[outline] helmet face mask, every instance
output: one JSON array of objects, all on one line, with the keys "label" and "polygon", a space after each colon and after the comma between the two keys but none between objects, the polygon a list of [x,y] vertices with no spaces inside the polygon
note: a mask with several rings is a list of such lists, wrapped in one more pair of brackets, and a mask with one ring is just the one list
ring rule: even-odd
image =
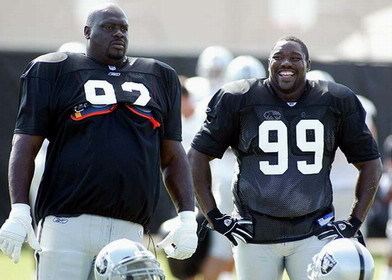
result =
[{"label": "helmet face mask", "polygon": [[308,279],[313,280],[371,280],[374,272],[374,261],[369,251],[364,246],[354,239],[342,238],[331,241],[326,245],[325,245],[321,251],[313,257],[313,261],[308,267]]},{"label": "helmet face mask", "polygon": [[152,253],[139,243],[125,239],[121,239],[112,242],[107,245],[101,250],[96,259],[94,268],[95,280],[123,280],[127,279],[134,280],[161,280],[165,279],[163,271]]}]

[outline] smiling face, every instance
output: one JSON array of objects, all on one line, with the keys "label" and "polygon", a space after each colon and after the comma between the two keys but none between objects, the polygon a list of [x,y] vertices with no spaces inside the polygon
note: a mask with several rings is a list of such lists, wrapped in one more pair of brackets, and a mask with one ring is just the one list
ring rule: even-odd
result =
[{"label": "smiling face", "polygon": [[87,49],[87,54],[102,63],[112,65],[116,65],[123,62],[125,58],[128,45],[128,21],[126,16],[122,10],[114,6],[110,6],[110,7],[100,10],[95,11],[92,15],[88,26],[85,27],[85,36],[89,41]]},{"label": "smiling face", "polygon": [[310,61],[306,57],[305,53],[300,44],[294,41],[281,40],[276,43],[270,54],[269,61],[269,79],[273,87],[280,93],[289,95],[294,94],[299,91],[303,90],[306,80],[306,71],[307,73]]}]

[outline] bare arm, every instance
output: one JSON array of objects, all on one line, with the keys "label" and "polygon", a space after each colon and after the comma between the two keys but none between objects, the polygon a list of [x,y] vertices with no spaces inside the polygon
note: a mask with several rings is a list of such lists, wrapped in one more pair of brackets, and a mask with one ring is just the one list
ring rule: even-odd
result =
[{"label": "bare arm", "polygon": [[206,214],[213,209],[217,207],[211,188],[211,171],[210,167],[209,162],[212,158],[192,148],[188,153],[188,157],[191,168],[192,177],[193,177],[195,191],[197,200],[202,212]]},{"label": "bare arm", "polygon": [[368,161],[354,164],[359,171],[359,176],[356,187],[355,194],[356,199],[354,203],[351,216],[353,216],[357,218],[363,222],[373,202],[375,195],[377,191],[379,182],[382,172],[382,166],[380,158]]},{"label": "bare arm", "polygon": [[12,141],[12,146],[9,163],[8,177],[9,179],[9,187],[11,203],[22,203],[29,204],[29,190],[35,167],[34,160],[42,144],[44,137],[40,136],[35,136],[23,134],[15,134]]},{"label": "bare arm", "polygon": [[186,211],[194,211],[195,204],[190,169],[183,146],[180,142],[171,140],[163,140],[161,147],[161,166],[163,177],[166,187],[177,210],[177,212]]}]

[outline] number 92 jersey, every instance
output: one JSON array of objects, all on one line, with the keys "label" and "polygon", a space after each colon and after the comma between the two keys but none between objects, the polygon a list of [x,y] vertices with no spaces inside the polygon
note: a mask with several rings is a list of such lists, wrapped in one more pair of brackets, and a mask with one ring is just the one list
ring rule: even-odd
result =
[{"label": "number 92 jersey", "polygon": [[232,147],[237,157],[239,168],[233,188],[235,204],[241,215],[246,216],[251,211],[275,217],[299,217],[332,206],[332,190],[329,176],[331,166],[337,146],[341,148],[350,163],[361,162],[374,159],[379,157],[377,146],[365,123],[365,112],[355,94],[348,88],[339,84],[323,81],[308,81],[304,93],[297,102],[287,103],[277,97],[267,80],[248,79],[227,84],[217,92],[210,102],[207,111],[207,118],[198,134],[194,138],[192,147],[207,155],[220,158],[228,146]]},{"label": "number 92 jersey", "polygon": [[35,210],[37,221],[48,215],[66,214],[64,215],[92,214],[122,219],[144,224],[148,221],[154,210],[159,195],[160,175],[159,155],[161,139],[181,141],[180,90],[178,79],[174,70],[167,65],[153,59],[137,58],[129,58],[123,67],[119,68],[101,64],[83,54],[53,53],[39,57],[30,63],[21,79],[20,104],[16,125],[15,133],[38,135],[48,138],[49,144],[45,170],[38,192]]}]

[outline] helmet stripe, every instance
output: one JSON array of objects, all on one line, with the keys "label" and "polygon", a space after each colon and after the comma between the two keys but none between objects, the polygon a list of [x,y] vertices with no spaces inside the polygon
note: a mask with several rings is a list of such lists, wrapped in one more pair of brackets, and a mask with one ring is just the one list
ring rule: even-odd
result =
[{"label": "helmet stripe", "polygon": [[359,280],[364,280],[365,275],[364,258],[363,254],[361,250],[361,249],[356,242],[353,242],[353,244],[354,244],[359,256],[360,266],[360,273]]}]

